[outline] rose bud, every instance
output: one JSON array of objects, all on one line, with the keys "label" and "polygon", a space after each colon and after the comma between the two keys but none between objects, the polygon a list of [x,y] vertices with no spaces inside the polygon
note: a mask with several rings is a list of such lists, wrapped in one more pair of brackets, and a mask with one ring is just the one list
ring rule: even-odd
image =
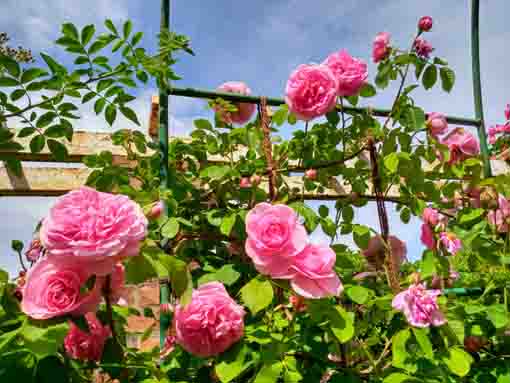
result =
[{"label": "rose bud", "polygon": [[308,169],[305,173],[305,178],[306,178],[311,181],[316,180],[317,176],[317,170],[315,169]]}]

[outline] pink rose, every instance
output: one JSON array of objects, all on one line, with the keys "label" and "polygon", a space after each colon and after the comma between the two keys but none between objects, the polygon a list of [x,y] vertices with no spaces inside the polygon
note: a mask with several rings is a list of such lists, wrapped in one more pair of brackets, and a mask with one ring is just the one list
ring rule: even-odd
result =
[{"label": "pink rose", "polygon": [[437,297],[441,294],[440,290],[426,290],[422,284],[413,284],[406,290],[396,295],[393,300],[392,307],[397,310],[403,312],[408,322],[411,326],[418,327],[440,326],[446,323],[446,320],[437,303]]},{"label": "pink rose", "polygon": [[433,250],[436,248],[436,242],[433,231],[429,225],[424,223],[421,227],[421,234],[420,238],[422,242],[428,249]]},{"label": "pink rose", "polygon": [[292,72],[287,82],[285,100],[291,112],[299,119],[307,121],[326,114],[335,107],[337,95],[338,83],[332,71],[325,65],[310,64],[308,65],[301,65]]},{"label": "pink rose", "polygon": [[351,96],[356,95],[365,84],[368,76],[367,64],[362,60],[351,57],[345,50],[331,54],[322,64],[329,67],[335,76],[338,82],[338,96]]},{"label": "pink rose", "polygon": [[427,127],[429,128],[431,135],[437,138],[437,136],[445,133],[448,128],[448,123],[445,116],[443,114],[435,112],[433,112],[428,115],[427,123]]},{"label": "pink rose", "polygon": [[107,339],[111,336],[111,332],[109,326],[103,326],[94,313],[87,313],[85,316],[89,329],[89,333],[82,330],[71,321],[69,332],[64,341],[64,346],[68,355],[72,358],[84,361],[100,361],[102,356],[105,343]]},{"label": "pink rose", "polygon": [[505,109],[504,112],[505,118],[508,122],[510,119],[510,104],[507,104]]},{"label": "pink rose", "polygon": [[140,206],[125,196],[99,192],[87,187],[82,187],[59,198],[43,222],[40,232],[41,241],[46,249],[50,257],[59,257],[72,258],[74,262],[80,263],[87,262],[86,268],[96,273],[103,275],[110,273],[114,264],[124,257],[138,255],[140,248],[140,244],[147,232],[147,220]]},{"label": "pink rose", "polygon": [[[385,259],[386,251],[384,243],[381,236],[378,235],[371,238],[369,242],[368,247],[362,253],[367,259],[369,263],[376,266],[376,268],[381,268],[383,265]],[[391,252],[394,257],[402,262],[406,261],[407,249],[405,243],[396,237],[390,235],[388,238],[389,245],[391,249]]]},{"label": "pink rose", "polygon": [[336,259],[336,254],[328,245],[321,245],[309,244],[304,249],[296,258],[291,268],[297,273],[291,280],[291,286],[296,293],[306,298],[315,299],[340,295],[343,290],[342,284],[338,276],[334,271],[334,267]]},{"label": "pink rose", "polygon": [[433,25],[433,21],[432,17],[428,16],[424,16],[422,17],[421,17],[418,23],[418,29],[424,32],[427,32],[431,30]]},{"label": "pink rose", "polygon": [[499,233],[504,233],[508,232],[509,228],[508,224],[510,215],[510,202],[504,196],[500,195],[498,197],[498,209],[489,211],[488,216],[488,221],[491,225],[495,226]]},{"label": "pink rose", "polygon": [[428,224],[432,226],[436,226],[440,221],[441,216],[439,212],[435,209],[428,207],[426,207],[423,212],[422,217],[423,221]]},{"label": "pink rose", "polygon": [[[221,119],[226,123],[231,124],[231,123],[244,124],[248,122],[252,117],[254,113],[256,108],[256,104],[244,103],[234,103],[234,105],[238,110],[234,112],[224,112],[217,110],[220,115]],[[218,87],[217,90],[223,92],[228,93],[232,93],[244,95],[250,95],[251,91],[249,87],[243,82],[230,81],[223,84]]]},{"label": "pink rose", "polygon": [[318,173],[316,169],[309,169],[305,171],[305,178],[312,181],[316,180],[317,178]]},{"label": "pink rose", "polygon": [[266,203],[259,203],[249,212],[246,218],[246,229],[248,237],[245,246],[247,255],[251,258],[260,273],[276,278],[290,279],[294,276],[295,272],[291,270],[294,259],[304,248],[307,242],[307,234],[305,228],[299,223],[297,214],[289,207],[285,205],[273,205]]},{"label": "pink rose", "polygon": [[68,314],[78,316],[97,309],[100,300],[105,277],[97,277],[91,290],[82,294],[81,290],[92,275],[81,265],[64,258],[46,257],[41,259],[28,271],[23,292],[23,298],[21,306],[23,312],[34,319],[47,319]]},{"label": "pink rose", "polygon": [[441,243],[444,247],[450,254],[455,255],[456,253],[462,249],[462,243],[460,239],[454,234],[449,232],[441,232],[440,235],[440,239]]},{"label": "pink rose", "polygon": [[385,59],[389,56],[390,50],[390,34],[386,32],[379,32],[376,36],[373,43],[372,57],[375,64]]},{"label": "pink rose", "polygon": [[490,144],[493,145],[496,143],[497,139],[496,135],[499,133],[497,127],[491,126],[488,131],[489,141]]},{"label": "pink rose", "polygon": [[148,218],[155,219],[159,219],[162,214],[164,209],[164,205],[162,201],[157,201],[152,207],[148,215]]},{"label": "pink rose", "polygon": [[414,42],[414,48],[418,56],[425,58],[429,58],[430,54],[432,53],[433,49],[432,45],[426,40],[421,38],[417,38]]},{"label": "pink rose", "polygon": [[457,128],[451,132],[442,140],[442,144],[448,146],[450,152],[450,156],[449,165],[453,164],[471,157],[477,156],[480,152],[480,147],[478,142],[476,138],[470,133],[461,128]]},{"label": "pink rose", "polygon": [[191,302],[184,308],[177,306],[175,311],[174,322],[176,334],[176,342],[182,346],[185,350],[196,356],[205,357],[215,356],[223,352],[242,338],[244,330],[244,324],[243,320],[245,313],[242,307],[231,298],[223,285],[218,282],[211,282],[203,285],[193,292]]},{"label": "pink rose", "polygon": [[33,239],[28,250],[25,252],[25,256],[28,261],[33,263],[34,262],[35,262],[41,257],[43,250],[40,240],[36,239]]}]

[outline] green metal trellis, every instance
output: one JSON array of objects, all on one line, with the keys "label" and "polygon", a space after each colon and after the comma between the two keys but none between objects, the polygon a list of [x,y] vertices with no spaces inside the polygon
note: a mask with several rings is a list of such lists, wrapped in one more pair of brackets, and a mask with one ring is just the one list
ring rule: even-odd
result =
[{"label": "green metal trellis", "polygon": [[[471,0],[471,46],[475,118],[468,118],[452,116],[447,117],[448,123],[477,127],[480,143],[485,177],[491,177],[491,169],[484,120],[482,96],[480,62],[479,22],[480,4],[479,0]],[[161,187],[164,191],[169,185],[168,151],[169,147],[169,120],[168,115],[169,95],[206,99],[220,98],[231,101],[260,104],[262,96],[248,96],[189,88],[172,88],[168,91],[160,88],[159,135],[159,143],[161,158]],[[171,322],[170,314],[164,310],[160,310],[160,344],[163,349],[166,335]],[[443,294],[450,294],[461,296],[479,295],[483,293],[483,288],[453,288],[443,290]],[[170,0],[161,0],[161,30],[168,30],[170,26]],[[171,290],[168,280],[160,282],[160,304],[168,304],[171,296]],[[285,103],[284,99],[274,98],[267,98],[267,105],[279,106]],[[372,109],[373,115],[382,117],[389,116],[390,110]],[[344,111],[352,113],[363,110],[365,108],[344,107]]]}]

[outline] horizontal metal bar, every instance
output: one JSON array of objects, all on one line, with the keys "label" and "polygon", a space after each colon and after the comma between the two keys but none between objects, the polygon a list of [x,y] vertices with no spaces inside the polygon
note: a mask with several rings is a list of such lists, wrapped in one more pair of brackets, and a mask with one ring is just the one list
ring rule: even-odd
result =
[{"label": "horizontal metal bar", "polygon": [[[170,89],[169,93],[170,95],[195,98],[210,99],[221,98],[228,101],[237,102],[241,102],[257,104],[260,103],[260,96],[255,96],[221,92],[200,89],[190,88],[174,88],[176,87]],[[454,116],[447,116],[447,121],[452,124],[457,124],[465,126],[471,126],[478,127],[481,120]],[[372,115],[379,117],[386,117],[390,114],[390,110],[373,108],[370,108]],[[267,97],[267,104],[273,106],[279,106],[285,104],[285,99],[273,98]],[[350,114],[359,113],[367,110],[367,108],[352,107],[344,106],[344,111]],[[340,110],[341,106],[337,104],[337,108]]]},{"label": "horizontal metal bar", "polygon": [[480,287],[471,287],[469,288],[451,288],[443,289],[442,291],[444,295],[469,296],[475,296],[482,295],[484,291],[484,289]]}]

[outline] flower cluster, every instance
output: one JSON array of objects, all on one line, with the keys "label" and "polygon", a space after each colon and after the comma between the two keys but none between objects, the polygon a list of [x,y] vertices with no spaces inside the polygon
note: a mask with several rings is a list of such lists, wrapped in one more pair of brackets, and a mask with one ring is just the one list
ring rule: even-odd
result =
[{"label": "flower cluster", "polygon": [[246,252],[259,272],[276,279],[289,279],[295,292],[306,298],[319,298],[339,295],[343,289],[340,279],[334,271],[336,256],[335,252],[328,246],[309,243],[305,228],[299,223],[297,215],[290,207],[283,205],[273,205],[266,203],[260,203],[249,212],[246,218],[246,228],[248,236],[246,243]]},{"label": "flower cluster", "polygon": [[462,241],[453,233],[446,231],[448,220],[446,216],[442,214],[438,210],[428,207],[424,209],[422,216],[423,223],[421,227],[421,240],[424,245],[431,250],[436,250],[440,245],[447,252],[445,253],[454,255],[462,249]]},{"label": "flower cluster", "polygon": [[307,121],[326,114],[334,108],[338,97],[352,96],[357,94],[365,84],[368,76],[367,65],[364,61],[350,56],[347,51],[344,50],[330,54],[322,64],[315,64],[301,65],[292,72],[287,82],[285,93],[285,99],[290,111],[299,119]]},{"label": "flower cluster", "polygon": [[[121,262],[124,258],[137,255],[147,230],[147,221],[140,206],[125,196],[98,192],[88,187],[83,187],[61,197],[52,208],[49,215],[44,219],[40,231],[40,242],[34,242],[26,257],[35,262],[26,275],[26,281],[23,288],[22,310],[29,316],[35,319],[46,319],[68,315],[75,316],[88,315],[86,319],[104,335],[97,321],[90,314],[95,312],[102,298],[108,278],[111,279],[108,290],[110,302],[117,302],[124,284],[124,267]],[[96,340],[94,330],[89,334],[84,334],[72,325],[70,334],[66,340],[66,348],[73,357],[86,356],[87,359],[97,359],[97,347],[105,342]],[[83,351],[84,344],[90,345],[95,350]],[[45,256],[41,256],[43,247]]]}]

